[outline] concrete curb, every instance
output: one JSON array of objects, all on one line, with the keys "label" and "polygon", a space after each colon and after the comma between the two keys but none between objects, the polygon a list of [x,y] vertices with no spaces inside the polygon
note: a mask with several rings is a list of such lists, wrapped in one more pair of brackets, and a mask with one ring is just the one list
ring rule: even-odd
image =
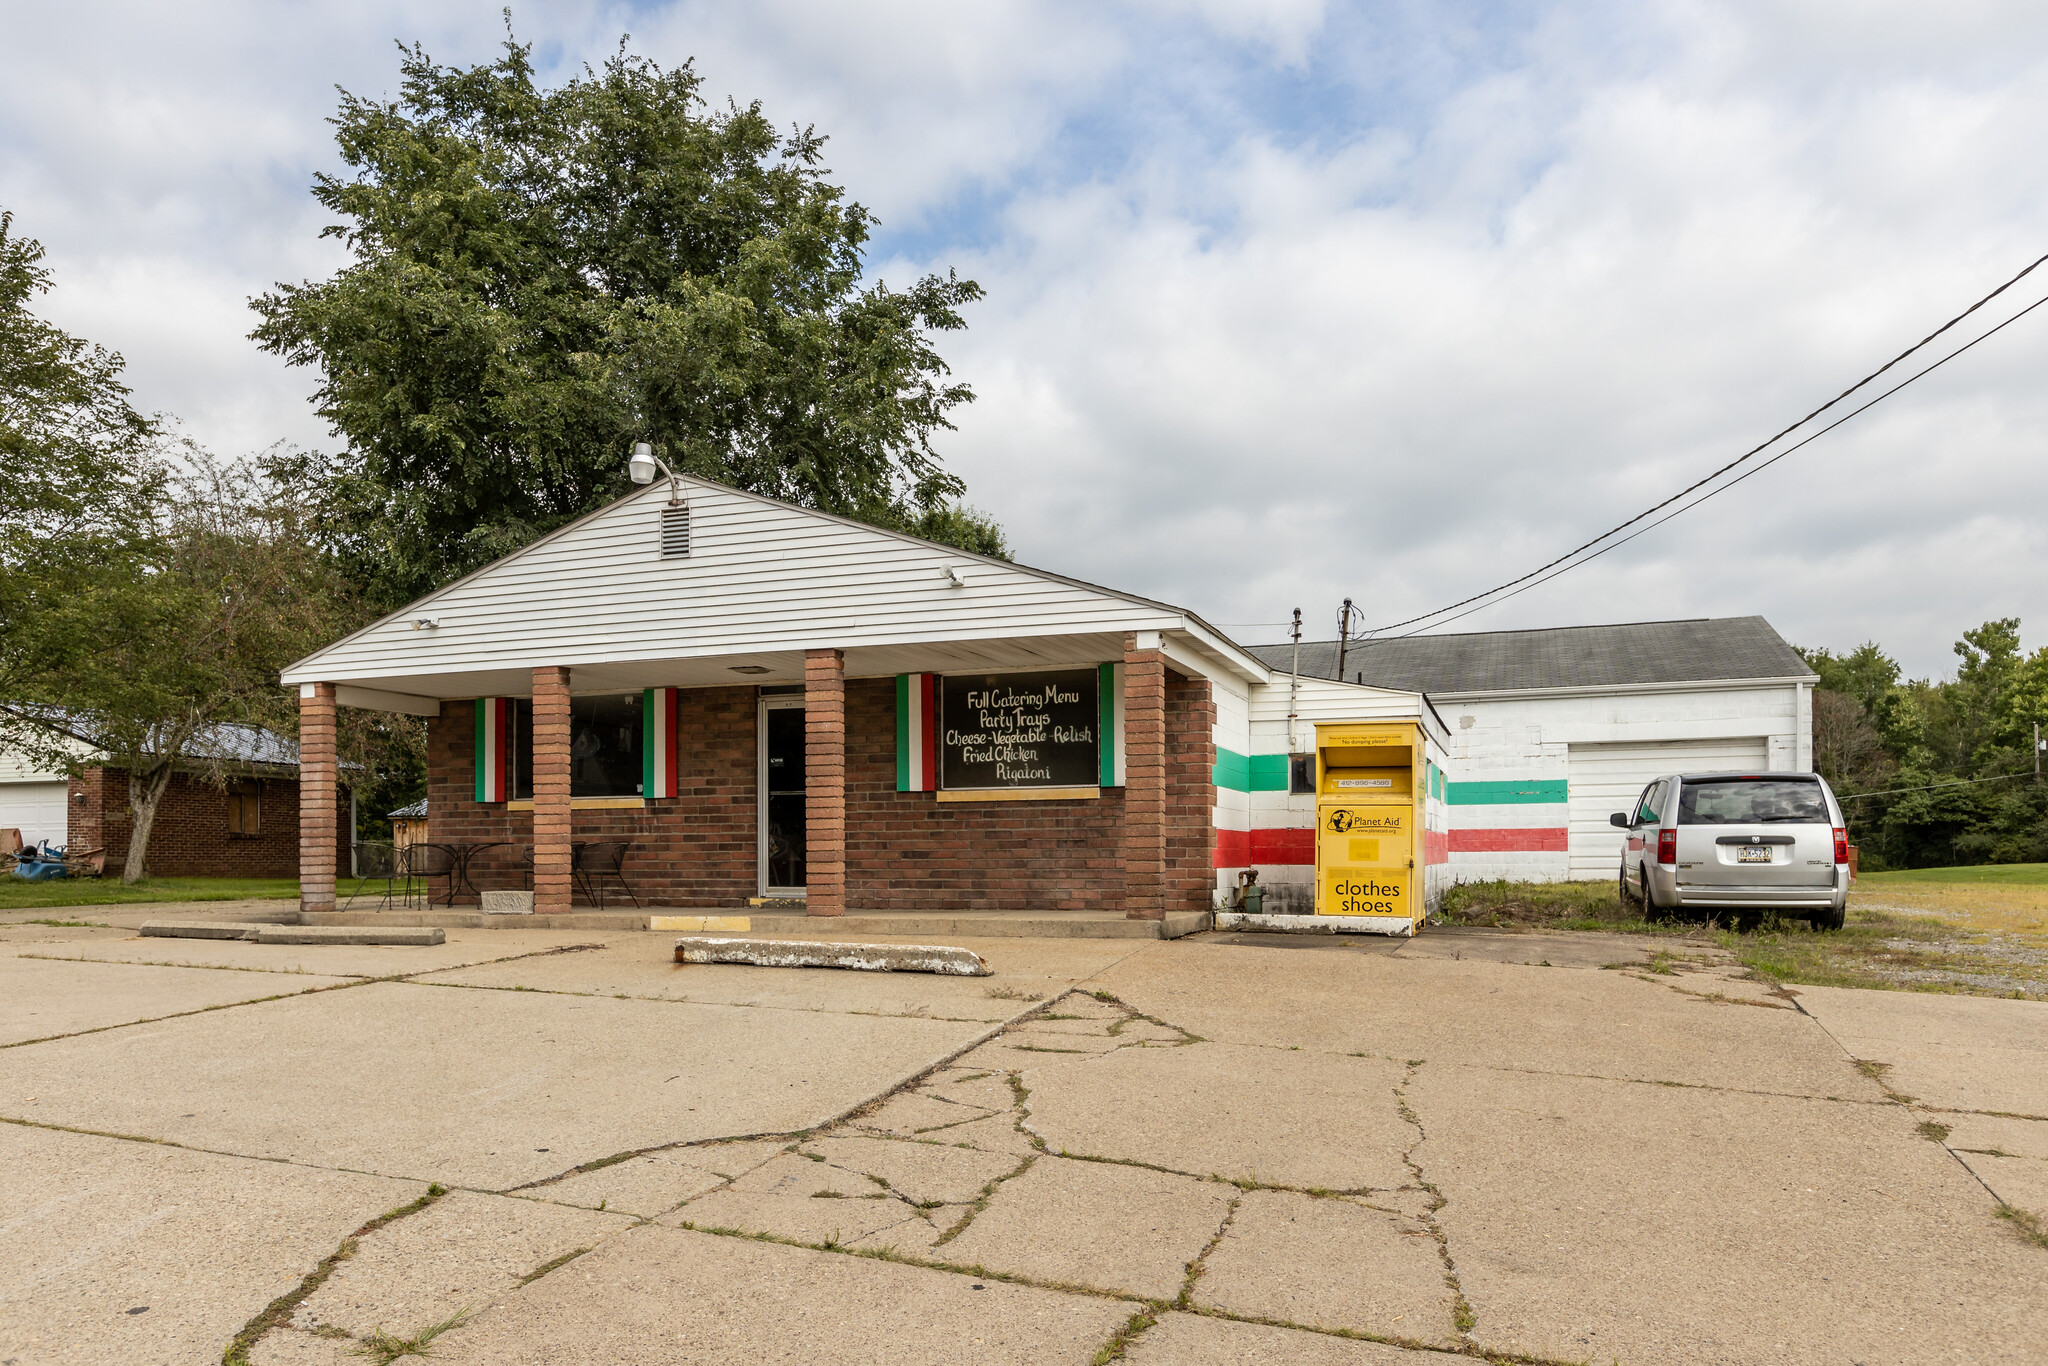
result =
[{"label": "concrete curb", "polygon": [[1216,914],[1215,929],[1228,930],[1310,934],[1364,933],[1413,938],[1414,922],[1402,917],[1369,917],[1302,915],[1255,915],[1238,912],[1221,911]]},{"label": "concrete curb", "polygon": [[677,962],[696,964],[737,964],[777,967],[835,968],[866,971],[907,971],[966,976],[992,975],[986,961],[968,949],[948,946],[844,943],[746,938],[720,938],[693,936],[678,938],[674,955]]}]

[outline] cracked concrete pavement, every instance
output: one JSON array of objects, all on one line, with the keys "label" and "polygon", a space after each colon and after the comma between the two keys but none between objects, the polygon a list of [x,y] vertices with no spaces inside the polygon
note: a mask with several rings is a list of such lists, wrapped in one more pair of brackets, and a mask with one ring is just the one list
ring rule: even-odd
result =
[{"label": "cracked concrete pavement", "polygon": [[1414,942],[1302,946],[1244,934],[1178,941],[978,940],[996,976],[970,979],[674,965],[668,935],[456,930],[442,947],[378,949],[131,939],[116,929],[0,938],[0,1361],[338,1365],[410,1345],[449,1363],[822,1361],[1398,1364],[1480,1357],[1541,1363],[2048,1361],[2048,1051],[2040,1003],[1763,986],[1709,951],[1675,963],[1622,936],[1428,934]]}]

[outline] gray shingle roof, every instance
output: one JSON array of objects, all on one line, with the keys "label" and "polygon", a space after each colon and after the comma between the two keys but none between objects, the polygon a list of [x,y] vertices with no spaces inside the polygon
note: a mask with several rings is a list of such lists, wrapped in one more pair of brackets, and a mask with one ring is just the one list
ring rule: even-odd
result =
[{"label": "gray shingle roof", "polygon": [[[1760,616],[1445,635],[1422,635],[1352,644],[1346,654],[1345,674],[1353,681],[1407,691],[1453,693],[1812,676],[1810,670],[1794,649]],[[1338,646],[1336,641],[1302,642],[1300,668],[1304,675],[1335,678]],[[1270,667],[1284,671],[1290,667],[1291,643],[1247,647]]]}]

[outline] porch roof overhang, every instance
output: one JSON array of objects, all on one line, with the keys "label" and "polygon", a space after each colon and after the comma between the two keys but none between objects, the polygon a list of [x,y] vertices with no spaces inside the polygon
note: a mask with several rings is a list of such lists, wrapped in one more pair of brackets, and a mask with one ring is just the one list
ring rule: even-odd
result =
[{"label": "porch roof overhang", "polygon": [[[315,679],[303,669],[285,674],[285,683],[331,682],[341,705],[427,716],[438,715],[441,702],[483,696],[524,696],[531,691],[533,667],[568,667],[573,693],[627,692],[651,687],[790,686],[804,683],[806,650],[830,645],[824,640],[813,646],[694,650],[664,658],[575,657],[569,652],[519,663],[494,661],[489,667],[409,671],[402,660],[385,660],[386,668],[349,677]],[[843,647],[848,678],[884,677],[917,672],[970,672],[1084,666],[1123,658],[1125,632],[1097,631],[867,644]],[[1159,647],[1172,668],[1195,678],[1232,677],[1248,683],[1267,682],[1268,670],[1196,621],[1185,627],[1133,632],[1142,647]]]}]

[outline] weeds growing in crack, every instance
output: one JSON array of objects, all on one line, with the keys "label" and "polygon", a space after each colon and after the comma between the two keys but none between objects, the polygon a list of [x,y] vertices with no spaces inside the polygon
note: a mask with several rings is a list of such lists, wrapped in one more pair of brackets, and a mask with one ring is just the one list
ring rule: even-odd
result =
[{"label": "weeds growing in crack", "polygon": [[2048,1221],[2036,1215],[2001,1201],[1995,1211],[1997,1217],[2008,1222],[2024,1241],[2041,1248],[2048,1248]]},{"label": "weeds growing in crack", "polygon": [[1452,1296],[1453,1323],[1459,1336],[1469,1343],[1471,1331],[1476,1325],[1476,1316],[1463,1292],[1454,1259],[1449,1248],[1447,1236],[1436,1215],[1448,1202],[1437,1187],[1426,1179],[1419,1164],[1414,1160],[1414,1152],[1426,1138],[1426,1132],[1418,1116],[1408,1102],[1406,1092],[1423,1064],[1421,1060],[1410,1060],[1401,1084],[1395,1088],[1398,1115],[1414,1129],[1417,1139],[1402,1152],[1401,1157],[1415,1185],[1429,1194],[1430,1204],[1420,1219],[1435,1240],[1444,1272],[1443,1279]]},{"label": "weeds growing in crack", "polygon": [[363,1340],[361,1345],[353,1350],[355,1354],[369,1358],[378,1366],[384,1366],[403,1357],[412,1356],[426,1357],[432,1355],[432,1344],[436,1338],[464,1323],[474,1312],[473,1308],[465,1307],[446,1319],[422,1329],[409,1338],[398,1338],[385,1333],[380,1326]]},{"label": "weeds growing in crack", "polygon": [[1017,1166],[1007,1174],[996,1177],[985,1184],[975,1199],[968,1204],[965,1213],[955,1225],[942,1233],[931,1245],[934,1249],[951,1241],[960,1235],[986,1207],[1001,1185],[1024,1174],[1038,1159],[1037,1153],[1022,1158]]},{"label": "weeds growing in crack", "polygon": [[1192,1306],[1195,1285],[1206,1270],[1206,1261],[1224,1239],[1242,1202],[1242,1196],[1233,1196],[1229,1201],[1222,1219],[1215,1233],[1195,1257],[1186,1264],[1184,1281],[1173,1303],[1175,1308],[1186,1309]]},{"label": "weeds growing in crack", "polygon": [[1004,986],[990,988],[985,991],[985,996],[991,999],[1033,1002],[1045,999],[1044,993],[1028,993],[1019,988]]},{"label": "weeds growing in crack", "polygon": [[1917,1132],[1923,1137],[1938,1144],[1944,1144],[1952,1131],[1952,1126],[1933,1120],[1926,1120],[1919,1123],[1916,1127]]},{"label": "weeds growing in crack", "polygon": [[1131,1316],[1091,1358],[1091,1366],[1104,1366],[1113,1361],[1124,1359],[1130,1341],[1157,1323],[1157,1316],[1151,1310],[1141,1310]]},{"label": "weeds growing in crack", "polygon": [[249,1366],[249,1354],[256,1344],[271,1330],[287,1322],[300,1305],[326,1281],[340,1264],[354,1256],[362,1239],[394,1222],[424,1210],[447,1194],[447,1188],[435,1182],[420,1198],[367,1222],[348,1237],[293,1289],[278,1297],[244,1325],[223,1351],[222,1366]]}]

